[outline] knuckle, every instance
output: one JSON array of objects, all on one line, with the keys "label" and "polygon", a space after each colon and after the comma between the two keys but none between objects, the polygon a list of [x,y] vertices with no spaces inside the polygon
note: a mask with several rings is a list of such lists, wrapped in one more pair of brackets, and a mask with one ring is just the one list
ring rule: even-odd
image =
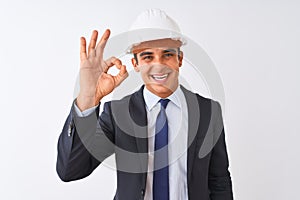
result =
[{"label": "knuckle", "polygon": [[109,60],[114,61],[116,59],[118,59],[114,56],[111,56],[109,59]]}]

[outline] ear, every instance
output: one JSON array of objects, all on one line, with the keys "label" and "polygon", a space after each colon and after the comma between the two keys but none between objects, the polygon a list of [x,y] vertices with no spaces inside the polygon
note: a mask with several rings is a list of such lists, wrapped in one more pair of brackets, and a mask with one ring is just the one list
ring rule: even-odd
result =
[{"label": "ear", "polygon": [[138,72],[140,71],[136,60],[135,58],[132,58],[131,61],[135,71]]},{"label": "ear", "polygon": [[183,57],[183,53],[181,50],[178,56],[179,62],[179,67],[183,66],[182,65]]}]

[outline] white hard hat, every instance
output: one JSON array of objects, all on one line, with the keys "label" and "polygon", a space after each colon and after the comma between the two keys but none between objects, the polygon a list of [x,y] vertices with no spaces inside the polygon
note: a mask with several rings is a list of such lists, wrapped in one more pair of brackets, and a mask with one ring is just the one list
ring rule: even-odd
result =
[{"label": "white hard hat", "polygon": [[171,18],[163,11],[159,9],[149,9],[142,12],[136,19],[132,24],[130,28],[128,33],[128,37],[129,47],[127,48],[127,52],[130,53],[133,46],[135,46],[142,42],[161,39],[169,38],[181,41],[182,45],[186,44],[186,40],[181,33],[180,29],[177,23]]}]

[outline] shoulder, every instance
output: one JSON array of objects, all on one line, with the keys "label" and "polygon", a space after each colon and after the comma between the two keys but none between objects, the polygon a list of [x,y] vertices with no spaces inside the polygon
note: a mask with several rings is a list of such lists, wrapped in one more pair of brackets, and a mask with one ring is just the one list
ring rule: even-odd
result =
[{"label": "shoulder", "polygon": [[203,96],[197,93],[193,92],[181,85],[180,87],[186,97],[195,96],[197,97],[198,101],[205,103],[210,103],[219,104],[218,102],[210,98],[206,97]]},{"label": "shoulder", "polygon": [[[183,86],[181,84],[181,89],[183,92],[186,98],[188,104],[195,106],[197,103],[202,111],[207,110],[211,110],[215,112],[216,111],[221,111],[221,107],[219,102],[210,98],[206,97],[203,96],[197,93],[191,91],[187,89]],[[195,100],[196,98],[197,100],[197,101]]]}]

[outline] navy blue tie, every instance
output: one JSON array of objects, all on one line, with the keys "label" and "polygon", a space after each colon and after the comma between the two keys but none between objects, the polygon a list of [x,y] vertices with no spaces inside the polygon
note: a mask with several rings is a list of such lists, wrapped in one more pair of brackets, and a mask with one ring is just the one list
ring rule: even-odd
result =
[{"label": "navy blue tie", "polygon": [[155,132],[154,159],[153,185],[153,200],[169,200],[169,178],[168,155],[168,126],[166,114],[165,110],[167,105],[169,101],[169,99],[162,99],[159,101],[161,104],[161,109],[158,115],[156,122]]}]

